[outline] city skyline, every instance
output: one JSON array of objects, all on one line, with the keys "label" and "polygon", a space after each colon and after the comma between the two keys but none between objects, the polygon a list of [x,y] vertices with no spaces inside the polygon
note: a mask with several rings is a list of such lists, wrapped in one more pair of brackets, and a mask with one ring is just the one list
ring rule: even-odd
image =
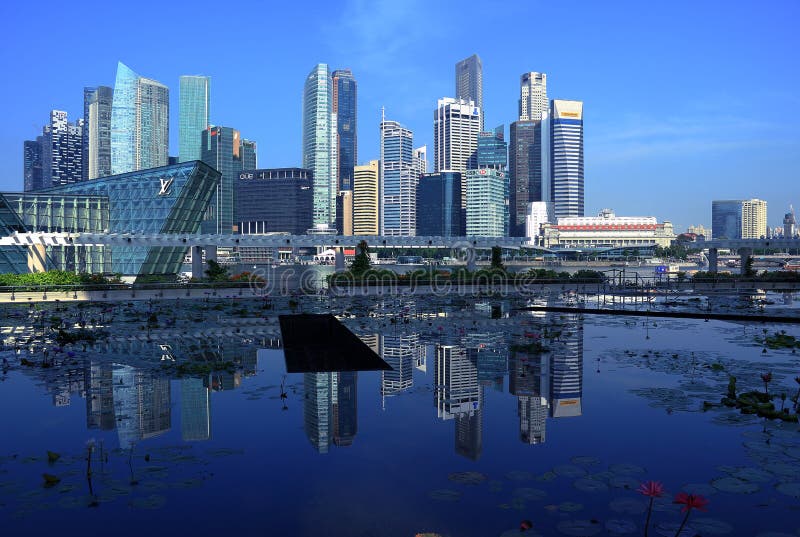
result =
[{"label": "city skyline", "polygon": [[[178,77],[184,73],[201,72],[215,79],[215,121],[236,126],[270,150],[262,167],[300,166],[300,99],[303,76],[317,61],[352,70],[359,83],[359,165],[378,156],[380,104],[387,107],[387,114],[414,131],[420,145],[433,141],[429,113],[438,98],[452,94],[454,64],[476,53],[483,63],[483,91],[488,125],[512,122],[517,112],[519,75],[531,71],[547,73],[550,97],[583,100],[586,106],[586,215],[611,205],[621,214],[650,214],[673,221],[678,231],[692,224],[710,225],[710,202],[714,199],[764,198],[772,208],[769,225],[776,228],[791,201],[783,192],[798,164],[798,135],[791,131],[796,99],[789,91],[799,75],[781,67],[798,43],[787,22],[795,19],[799,8],[790,2],[774,2],[769,14],[730,5],[721,15],[712,5],[693,7],[696,16],[685,18],[679,6],[651,7],[650,12],[638,15],[622,4],[608,10],[588,6],[575,16],[571,43],[556,40],[558,28],[542,27],[543,52],[523,58],[513,52],[523,39],[512,34],[503,45],[448,43],[437,35],[415,43],[414,35],[424,35],[445,5],[425,6],[426,17],[415,17],[413,6],[367,5],[347,3],[338,18],[354,35],[346,40],[325,29],[322,15],[293,5],[282,9],[287,29],[302,15],[311,17],[308,42],[280,58],[267,54],[264,72],[280,71],[287,82],[266,91],[260,74],[243,71],[246,58],[235,66],[224,65],[228,55],[202,54],[168,36],[158,47],[175,45],[176,55],[167,59],[154,54],[155,44],[132,45],[123,32],[89,59],[79,60],[60,51],[49,66],[47,84],[40,74],[31,75],[31,91],[15,96],[5,136],[2,190],[20,190],[22,179],[20,143],[37,135],[39,119],[53,109],[66,110],[71,118],[81,117],[83,86],[113,85],[115,63],[120,60],[171,88],[171,153],[177,154]],[[9,26],[20,32],[53,15],[41,12],[32,17],[27,6],[3,7]],[[540,16],[551,19],[560,11],[554,6],[519,6],[488,15],[490,21],[514,20],[535,9]],[[398,23],[414,20],[412,36],[391,37],[386,47],[381,47],[380,21]],[[242,31],[243,51],[253,44],[259,58],[286,37],[281,32],[268,39],[251,37]],[[2,60],[7,72],[18,73],[35,56],[38,44]],[[692,198],[653,196],[652,184],[673,191],[693,189]],[[752,43],[733,38],[761,25],[772,29]],[[156,32],[170,17],[150,21],[138,14],[127,23],[131,29],[146,22]],[[110,35],[93,13],[86,13],[78,26],[97,27],[101,37]],[[713,38],[704,35],[703,19],[712,16],[722,24]],[[754,80],[747,92],[733,90],[746,75]],[[782,117],[762,113],[768,103],[776,103]],[[670,37],[677,31],[685,37],[677,44]],[[68,24],[58,24],[57,32],[67,30]]]}]

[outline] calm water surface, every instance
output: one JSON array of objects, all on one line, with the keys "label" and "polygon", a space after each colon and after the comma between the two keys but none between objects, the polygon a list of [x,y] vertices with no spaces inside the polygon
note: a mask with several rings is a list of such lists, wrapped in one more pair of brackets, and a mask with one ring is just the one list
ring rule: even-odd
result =
[{"label": "calm water surface", "polygon": [[[147,533],[273,535],[410,536],[427,531],[452,536],[515,535],[522,519],[534,521],[533,535],[642,535],[646,502],[635,490],[643,480],[662,480],[670,495],[656,504],[651,535],[673,535],[682,517],[671,496],[682,490],[692,490],[710,499],[707,512],[692,513],[685,535],[800,535],[800,432],[797,425],[765,421],[724,408],[703,409],[703,401],[719,402],[733,373],[741,389],[764,389],[759,373],[772,370],[771,392],[788,407],[799,387],[800,359],[790,349],[766,351],[756,339],[780,330],[800,338],[799,327],[676,320],[530,313],[517,310],[514,300],[441,298],[374,301],[353,299],[331,302],[302,297],[298,306],[225,301],[170,305],[137,304],[83,308],[48,306],[43,321],[35,309],[3,309],[3,336],[7,345],[43,331],[52,318],[98,324],[106,336],[94,346],[77,344],[47,351],[53,367],[41,368],[42,349],[6,349],[0,392],[0,513],[4,535],[141,535]],[[344,314],[343,322],[392,366],[395,371],[286,374],[282,352],[268,347],[278,338],[277,313],[330,310]],[[207,362],[230,362],[223,371],[208,373],[197,368]],[[91,484],[87,478],[86,456],[91,446]],[[45,472],[60,481],[43,487]],[[60,454],[59,460],[48,464],[47,450]],[[177,364],[197,366],[179,374]]]}]

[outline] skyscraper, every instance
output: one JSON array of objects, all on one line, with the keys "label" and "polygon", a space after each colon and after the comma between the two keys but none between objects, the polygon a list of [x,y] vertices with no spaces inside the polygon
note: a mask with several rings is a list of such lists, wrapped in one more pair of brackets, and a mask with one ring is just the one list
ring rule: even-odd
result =
[{"label": "skyscraper", "polygon": [[220,183],[209,207],[208,213],[201,227],[202,233],[228,234],[239,230],[234,228],[235,184],[241,171],[243,171],[242,144],[239,131],[228,127],[214,126],[202,131],[202,161],[217,170],[221,173]]},{"label": "skyscraper", "polygon": [[[24,146],[24,170],[27,185],[34,189],[61,186],[81,181],[82,177],[82,146],[83,120],[79,119],[75,124],[69,124],[67,116],[67,112],[54,110],[50,114],[49,123],[43,127],[42,136],[37,137],[36,141],[25,141]],[[34,146],[39,144],[37,165],[37,151]]]},{"label": "skyscraper", "polygon": [[84,118],[82,140],[82,180],[88,180],[111,175],[111,120],[113,97],[113,88],[106,86],[100,86],[95,88],[84,88]]},{"label": "skyscraper", "polygon": [[413,150],[413,164],[418,174],[422,174],[427,173],[427,147],[428,146],[424,145],[420,147]]},{"label": "skyscraper", "polygon": [[[462,173],[462,178],[467,169],[477,169],[477,139],[481,129],[481,110],[471,101],[448,98],[438,99],[436,111],[434,113],[434,152],[435,164],[434,171],[456,171]],[[466,204],[466,191],[462,182],[462,204]]]},{"label": "skyscraper", "polygon": [[[549,134],[547,119],[543,120],[521,120],[513,122],[510,126],[509,171],[510,233],[514,236],[524,236],[526,231],[525,226],[528,204],[532,202],[549,202],[552,198],[549,163],[550,159]],[[545,110],[545,117],[549,114]]]},{"label": "skyscraper", "polygon": [[337,143],[336,147],[338,158],[338,184],[337,191],[352,190],[353,186],[353,171],[357,158],[357,84],[350,69],[334,70],[332,76],[333,106],[333,112],[336,116]]},{"label": "skyscraper", "polygon": [[521,75],[520,82],[519,117],[520,120],[541,120],[548,107],[547,89],[546,85],[547,79],[546,74],[535,72],[529,72]]},{"label": "skyscraper", "polygon": [[416,232],[416,189],[418,175],[413,163],[413,133],[397,122],[385,120],[380,123],[381,143],[380,189],[381,197],[380,225],[381,235],[402,236],[414,236]]},{"label": "skyscraper", "polygon": [[353,235],[353,190],[343,190],[337,195],[336,202],[336,222],[335,227],[339,235],[349,236]]},{"label": "skyscraper", "polygon": [[179,85],[179,162],[183,162],[201,159],[202,147],[202,132],[210,126],[210,77],[197,75],[191,76],[180,76]]},{"label": "skyscraper", "polygon": [[303,128],[302,132],[303,144],[303,168],[312,170],[314,177],[314,216],[313,221],[315,225],[332,225],[335,221],[335,200],[338,182],[336,141],[337,137],[337,119],[333,109],[333,100],[332,81],[327,64],[320,63],[310,72],[305,81],[303,107]]},{"label": "skyscraper", "polygon": [[380,205],[379,194],[379,173],[380,164],[379,160],[374,160],[365,165],[354,167],[353,215],[353,235],[378,235],[380,231],[379,222]]},{"label": "skyscraper", "polygon": [[[584,161],[583,138],[583,105],[582,101],[560,100],[552,100],[549,115],[544,119],[549,123],[550,169],[550,179],[552,186],[552,201],[554,205],[554,217],[584,217]],[[548,146],[548,140],[543,140],[544,147]],[[533,199],[529,201],[551,201]]]},{"label": "skyscraper", "polygon": [[504,126],[500,125],[492,131],[479,133],[477,143],[477,168],[492,168],[505,170],[508,162],[507,148],[507,144],[504,139]]},{"label": "skyscraper", "polygon": [[[482,63],[477,53],[456,63],[455,70],[455,95],[457,99],[462,99],[466,101],[473,101],[483,112],[482,75]],[[480,130],[483,131],[484,127],[484,118],[481,114],[480,123]]]},{"label": "skyscraper", "polygon": [[442,236],[446,237],[461,236],[465,235],[464,211],[461,203],[462,177],[459,172],[452,172],[444,171],[431,174],[423,174],[420,178],[417,187],[417,214],[416,227],[417,235],[426,236]]},{"label": "skyscraper", "polygon": [[124,64],[119,61],[114,89],[111,122],[111,166],[113,175],[167,165],[169,154],[169,89],[157,81],[140,76]]},{"label": "skyscraper", "polygon": [[42,164],[42,138],[41,136],[34,140],[28,140],[24,141],[24,149],[23,156],[24,162],[23,166],[24,176],[24,191],[27,192],[43,189]]},{"label": "skyscraper", "polygon": [[477,170],[467,170],[466,175],[466,236],[501,237],[508,236],[509,213],[508,208],[508,180],[504,171],[490,168],[484,168]]},{"label": "skyscraper", "polygon": [[759,238],[766,234],[767,224],[767,205],[766,201],[758,199],[748,200],[712,200],[712,229],[713,239],[748,239]]}]

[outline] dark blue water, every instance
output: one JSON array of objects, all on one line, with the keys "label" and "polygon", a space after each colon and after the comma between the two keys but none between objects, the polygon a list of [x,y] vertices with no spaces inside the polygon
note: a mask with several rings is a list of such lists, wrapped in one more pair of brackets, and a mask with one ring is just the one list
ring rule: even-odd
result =
[{"label": "dark blue water", "polygon": [[[426,532],[455,536],[518,534],[521,520],[531,520],[538,535],[604,535],[643,534],[645,500],[634,490],[643,480],[661,480],[670,494],[654,513],[652,535],[673,535],[683,515],[669,500],[688,485],[710,500],[707,513],[692,512],[685,535],[755,535],[765,532],[800,533],[800,433],[796,424],[769,422],[722,407],[702,411],[702,401],[718,402],[725,392],[729,374],[736,374],[740,389],[763,389],[759,372],[774,372],[769,388],[781,406],[780,393],[787,393],[787,407],[799,386],[800,360],[789,350],[764,350],[754,339],[763,336],[762,325],[666,320],[651,321],[553,314],[535,316],[514,310],[514,305],[468,300],[444,308],[422,302],[378,305],[338,302],[333,306],[356,317],[343,321],[395,369],[391,372],[285,374],[282,351],[262,348],[272,334],[270,328],[215,332],[209,325],[207,338],[194,339],[189,330],[203,330],[207,323],[159,332],[149,344],[140,328],[120,313],[110,327],[112,341],[59,353],[54,367],[22,366],[20,359],[41,360],[41,350],[4,351],[9,364],[0,387],[0,515],[4,535],[141,535],[147,533],[190,535],[411,535]],[[178,375],[173,366],[164,369],[159,344],[169,344],[178,364],[210,359],[233,362],[227,372]],[[274,326],[274,311],[260,313],[264,326]],[[55,475],[60,482],[45,488],[43,473]],[[799,337],[797,327],[767,326]],[[91,453],[91,490],[87,474],[86,453]],[[47,462],[47,449],[61,455],[55,463]],[[587,524],[584,531],[569,528],[576,520]],[[317,303],[306,310],[331,307]]]}]

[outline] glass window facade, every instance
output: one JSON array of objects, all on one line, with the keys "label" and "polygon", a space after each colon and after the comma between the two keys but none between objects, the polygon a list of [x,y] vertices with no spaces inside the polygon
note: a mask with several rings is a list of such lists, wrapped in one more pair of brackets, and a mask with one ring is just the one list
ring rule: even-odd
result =
[{"label": "glass window facade", "polygon": [[179,162],[186,162],[201,159],[202,139],[202,133],[210,126],[210,77],[204,76],[181,76],[179,84]]},{"label": "glass window facade", "polygon": [[416,232],[416,188],[418,180],[418,172],[413,162],[413,133],[395,121],[382,121],[380,126],[381,136],[381,156],[380,175],[381,207],[380,226],[382,235],[397,236],[414,236]]},{"label": "glass window facade", "polygon": [[111,120],[113,97],[113,88],[105,86],[94,88],[84,88],[84,117],[82,143],[82,180],[88,180],[111,175]]},{"label": "glass window facade", "polygon": [[335,201],[338,178],[336,148],[337,133],[336,116],[333,112],[333,102],[332,81],[327,64],[318,64],[308,75],[304,87],[302,145],[303,168],[312,170],[314,177],[314,214],[313,221],[315,225],[332,225],[335,220]]},{"label": "glass window facade", "polygon": [[464,236],[465,232],[464,211],[461,204],[462,178],[459,172],[441,172],[440,173],[426,174],[421,177],[417,186],[417,235],[426,236],[441,236],[445,237]]},{"label": "glass window facade", "polygon": [[338,189],[339,190],[352,190],[354,167],[357,161],[357,84],[349,68],[344,70],[337,70],[332,73],[333,85],[333,111],[336,115],[337,121]]},{"label": "glass window facade", "polygon": [[313,173],[309,170],[297,168],[250,170],[239,173],[236,184],[236,202],[235,218],[240,234],[258,234],[276,232],[286,232],[302,236],[313,224]]},{"label": "glass window facade", "polygon": [[508,235],[509,214],[508,209],[508,181],[506,175],[503,171],[492,169],[482,169],[478,170],[468,170],[466,176],[467,205],[466,210],[466,236],[503,237]]},{"label": "glass window facade", "polygon": [[500,125],[490,132],[482,132],[478,135],[477,150],[477,168],[484,168],[489,167],[500,169],[505,169],[507,165],[507,144],[504,139],[504,126]]}]

